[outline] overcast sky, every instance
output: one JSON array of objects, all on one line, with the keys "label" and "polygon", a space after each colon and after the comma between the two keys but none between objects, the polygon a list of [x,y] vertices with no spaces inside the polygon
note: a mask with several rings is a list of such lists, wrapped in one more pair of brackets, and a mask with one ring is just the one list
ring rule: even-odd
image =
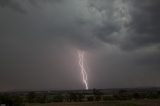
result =
[{"label": "overcast sky", "polygon": [[41,90],[56,89],[60,90],[65,89],[84,89],[80,68],[78,64],[78,59],[77,50],[85,51],[85,62],[88,66],[87,68],[89,88],[110,88],[133,87],[160,87],[160,5],[160,0],[0,0],[0,91],[13,90]]}]

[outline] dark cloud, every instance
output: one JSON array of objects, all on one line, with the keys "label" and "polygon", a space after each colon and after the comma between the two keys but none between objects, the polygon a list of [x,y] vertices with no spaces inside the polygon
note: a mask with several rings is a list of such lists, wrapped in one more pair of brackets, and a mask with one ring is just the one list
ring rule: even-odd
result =
[{"label": "dark cloud", "polygon": [[[75,15],[75,16],[71,18],[78,18],[72,20],[78,23],[77,24],[73,22],[72,21],[71,25],[67,28],[63,25],[64,31],[62,31],[58,29],[49,29],[53,31],[52,32],[63,36],[65,33],[67,36],[67,38],[76,40],[75,43],[78,42],[82,42],[77,40],[83,40],[87,43],[85,46],[89,45],[93,46],[96,39],[92,40],[85,40],[87,39],[91,39],[87,37],[95,37],[102,41],[107,43],[116,44],[123,49],[129,50],[136,49],[147,46],[153,46],[159,44],[160,37],[158,36],[160,32],[158,29],[160,24],[158,20],[160,16],[159,13],[159,7],[160,3],[158,0],[154,1],[148,0],[144,2],[145,1],[140,1],[132,0],[134,1],[126,0],[122,0],[118,1],[114,0],[103,1],[97,1],[95,0],[91,1],[89,0],[88,3],[85,8],[88,9],[87,13],[85,14],[81,13],[85,16],[83,17],[79,16],[79,17]],[[23,6],[21,2],[17,0],[16,1],[12,0],[1,0],[0,5],[3,7],[7,6],[15,10],[23,13],[27,11]],[[36,5],[40,3],[44,4],[46,2],[53,3],[57,2],[62,3],[62,0],[61,1],[53,0],[54,1],[49,0],[43,1],[45,0],[28,0],[31,4]],[[76,32],[76,30],[83,32],[90,35],[81,34],[81,36],[79,36],[79,32]],[[87,26],[88,30],[89,28],[88,32],[83,29]],[[72,27],[73,27],[75,31],[70,31],[71,26]],[[73,15],[75,14],[69,13],[65,15]],[[144,17],[142,16],[146,16],[145,18],[141,18],[139,17]],[[75,29],[78,27],[75,27],[79,25],[78,29]],[[90,18],[92,19],[86,19],[87,18],[91,17]],[[96,25],[98,24],[96,23],[100,24],[102,25]],[[70,16],[66,16],[64,17],[68,17]],[[62,25],[58,27],[60,28]],[[81,44],[84,45],[84,43]],[[127,19],[130,18],[132,19]],[[93,20],[96,19],[98,20]],[[85,17],[86,14],[86,18]]]},{"label": "dark cloud", "polygon": [[20,12],[21,13],[26,13],[26,11],[21,5],[18,1],[14,0],[1,0],[0,2],[0,6],[3,7],[8,7],[15,10],[16,11]]},{"label": "dark cloud", "polygon": [[[102,6],[98,5],[97,7],[95,2],[94,1],[95,5],[91,5],[98,10],[100,12],[104,11],[106,12],[105,17],[110,18],[104,21],[102,26],[95,29],[95,35],[101,40],[107,43],[115,44],[119,45],[122,49],[127,50],[133,50],[145,47],[159,45],[160,39],[159,35],[160,33],[159,29],[160,25],[159,21],[160,15],[159,10],[160,10],[159,6],[160,4],[159,0],[151,1],[153,0],[142,1],[132,0],[134,1],[128,0],[121,0],[119,3],[119,7],[117,6],[115,7],[116,4],[114,2],[119,2],[117,1],[111,2],[110,5],[112,6],[105,5],[106,7],[103,5],[109,1],[103,1]],[[107,13],[107,10],[111,12],[112,13]]]},{"label": "dark cloud", "polygon": [[[128,35],[129,41],[130,42],[132,42],[132,46],[138,46],[133,48],[135,48],[158,45],[160,42],[160,35],[159,37],[160,31],[158,30],[160,27],[160,20],[159,22],[160,15],[159,10],[160,12],[160,6],[159,8],[160,3],[159,0],[155,0],[154,2],[150,0],[145,1],[147,2],[143,2],[141,1],[133,3],[133,6],[137,8],[136,9],[132,10],[131,14],[132,18],[132,22],[130,24],[131,30],[134,30],[134,33],[130,35]],[[128,47],[129,49],[129,46]]]},{"label": "dark cloud", "polygon": [[41,5],[45,4],[46,3],[51,3],[62,2],[62,0],[28,0],[24,1],[18,0],[1,0],[0,2],[0,6],[3,7],[1,8],[8,7],[18,12],[23,13],[27,13],[28,9],[27,11],[27,8],[25,8],[25,4],[29,4],[28,3],[32,5],[32,6],[41,7]]}]

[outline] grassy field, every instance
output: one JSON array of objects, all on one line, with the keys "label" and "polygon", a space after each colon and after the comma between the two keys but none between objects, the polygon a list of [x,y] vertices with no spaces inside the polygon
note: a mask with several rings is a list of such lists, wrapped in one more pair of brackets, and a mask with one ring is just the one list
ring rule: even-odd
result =
[{"label": "grassy field", "polygon": [[160,106],[160,100],[133,100],[131,101],[115,101],[101,102],[86,102],[72,103],[55,103],[41,104],[28,104],[25,106]]}]

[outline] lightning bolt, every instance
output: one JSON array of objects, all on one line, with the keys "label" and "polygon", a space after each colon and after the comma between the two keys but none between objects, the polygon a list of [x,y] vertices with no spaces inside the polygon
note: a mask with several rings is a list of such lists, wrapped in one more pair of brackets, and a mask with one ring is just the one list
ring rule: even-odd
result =
[{"label": "lightning bolt", "polygon": [[84,57],[84,52],[82,51],[78,51],[79,63],[80,68],[82,76],[82,79],[85,86],[85,89],[88,90],[88,78],[87,73],[85,69],[85,67],[84,60],[85,62]]}]

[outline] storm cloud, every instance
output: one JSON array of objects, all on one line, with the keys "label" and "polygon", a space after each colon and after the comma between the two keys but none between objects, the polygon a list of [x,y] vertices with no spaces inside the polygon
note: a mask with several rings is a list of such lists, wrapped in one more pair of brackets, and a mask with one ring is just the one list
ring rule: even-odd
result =
[{"label": "storm cloud", "polygon": [[81,80],[76,51],[81,50],[85,51],[86,55],[86,61],[88,65],[89,88],[102,88],[127,87],[160,86],[160,80],[159,76],[160,72],[160,38],[159,34],[160,22],[159,20],[160,16],[160,1],[158,0],[111,0],[41,0],[0,0],[0,48],[1,50],[0,55],[1,59],[0,61],[1,65],[0,72],[0,90],[11,90],[16,89],[20,90],[33,89],[83,89],[83,84]]}]

